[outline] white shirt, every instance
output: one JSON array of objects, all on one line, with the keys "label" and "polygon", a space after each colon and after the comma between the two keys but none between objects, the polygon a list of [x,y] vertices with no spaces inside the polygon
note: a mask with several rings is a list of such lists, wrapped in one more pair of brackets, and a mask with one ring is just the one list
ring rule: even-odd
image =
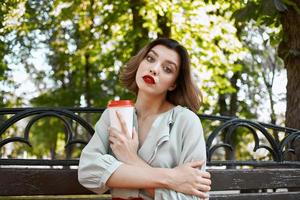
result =
[{"label": "white shirt", "polygon": [[[155,119],[143,144],[138,151],[138,155],[151,166],[165,168],[173,168],[181,164],[194,160],[206,160],[206,152],[205,143],[202,126],[199,117],[194,113],[188,109],[181,106],[177,106],[163,113],[162,113]],[[101,116],[100,120],[96,124],[95,129],[95,133],[89,142],[82,151],[79,164],[78,175],[79,182],[85,187],[97,193],[103,193],[109,189],[106,185],[106,182],[112,174],[122,163],[115,158],[109,146],[108,134],[108,128],[110,124],[108,109],[106,109]],[[199,197],[187,195],[167,189],[161,189],[159,188],[155,190],[155,200],[162,200],[166,199],[179,200],[185,200],[200,199]],[[128,198],[137,197],[141,197],[147,200],[153,200],[143,190],[135,189],[111,189],[111,193],[113,197]],[[136,113],[134,115],[134,125],[138,130]],[[201,170],[205,169],[204,164]]]}]

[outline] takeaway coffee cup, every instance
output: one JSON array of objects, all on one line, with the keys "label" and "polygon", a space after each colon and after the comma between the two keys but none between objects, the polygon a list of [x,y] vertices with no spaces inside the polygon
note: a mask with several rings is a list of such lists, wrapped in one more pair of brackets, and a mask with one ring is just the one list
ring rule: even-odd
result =
[{"label": "takeaway coffee cup", "polygon": [[113,100],[108,103],[109,114],[111,126],[121,131],[121,125],[116,113],[117,110],[119,114],[120,114],[125,121],[126,123],[127,129],[130,135],[131,136],[132,136],[133,122],[133,118],[134,106],[132,101],[130,100]]}]

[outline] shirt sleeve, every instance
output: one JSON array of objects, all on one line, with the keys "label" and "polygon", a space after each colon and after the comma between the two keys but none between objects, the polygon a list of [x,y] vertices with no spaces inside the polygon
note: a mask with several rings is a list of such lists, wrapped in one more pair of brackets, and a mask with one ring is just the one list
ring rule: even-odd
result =
[{"label": "shirt sleeve", "polygon": [[[205,162],[203,166],[198,170],[205,170],[206,158],[206,148],[203,130],[199,117],[191,111],[187,111],[182,115],[178,121],[180,121],[180,127],[182,127],[178,129],[178,137],[182,139],[178,141],[182,144],[178,144],[178,148],[180,152],[180,156],[178,160],[178,165],[192,161],[199,160],[204,160]],[[171,190],[159,188],[155,190],[155,200],[171,199],[176,200],[200,200],[201,198],[196,196],[188,195]]]},{"label": "shirt sleeve", "polygon": [[108,137],[108,131],[107,131],[109,124],[109,115],[106,109],[101,116],[100,120],[96,123],[95,128],[95,132],[93,136],[89,142],[82,151],[80,158],[78,172],[78,179],[81,185],[92,191],[96,193],[103,193],[109,189],[106,185],[106,183],[109,178],[122,163],[112,156],[108,154],[108,144],[109,146]]},{"label": "shirt sleeve", "polygon": [[206,163],[206,148],[203,130],[201,122],[198,116],[194,113],[190,111],[185,118],[182,123],[183,130],[182,131],[182,149],[179,160],[179,165],[185,163],[192,161],[199,160],[205,161],[201,168],[202,171],[205,171]]}]

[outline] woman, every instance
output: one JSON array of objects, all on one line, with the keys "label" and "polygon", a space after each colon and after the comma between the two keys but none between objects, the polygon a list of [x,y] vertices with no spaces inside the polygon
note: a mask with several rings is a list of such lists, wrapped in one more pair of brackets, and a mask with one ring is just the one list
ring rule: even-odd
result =
[{"label": "woman", "polygon": [[167,199],[196,199],[209,197],[206,193],[210,190],[210,174],[204,171],[206,158],[205,143],[201,123],[195,112],[199,109],[201,96],[191,79],[189,57],[186,49],[173,39],[156,39],[145,47],[127,63],[121,72],[120,79],[125,86],[136,94],[133,137],[128,133],[122,116],[118,115],[120,121],[123,125],[122,132],[110,127],[108,111],[104,111],[95,128],[96,132],[81,154],[78,173],[79,181],[85,187],[97,193],[102,193],[111,188],[112,199],[154,199],[158,200]]}]

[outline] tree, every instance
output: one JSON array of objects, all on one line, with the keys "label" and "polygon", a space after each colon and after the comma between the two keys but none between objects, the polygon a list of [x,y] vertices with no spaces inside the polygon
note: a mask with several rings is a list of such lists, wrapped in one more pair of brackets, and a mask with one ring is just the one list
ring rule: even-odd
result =
[{"label": "tree", "polygon": [[[10,26],[12,22],[14,15],[10,12],[13,10],[17,7],[18,3],[14,1],[5,1],[7,0],[3,1],[0,7],[0,19],[1,17],[0,24],[0,85],[0,91],[1,89],[0,98],[0,108],[8,106],[14,103],[18,104],[21,100],[19,98],[13,99],[12,90],[17,87],[13,85],[15,84],[14,83],[9,74],[10,70],[8,66],[8,62],[5,57],[6,55],[10,53],[9,45],[10,46],[12,42],[9,38],[5,37],[8,36],[11,30]],[[1,122],[4,119],[0,119]]]},{"label": "tree", "polygon": [[[280,13],[281,17],[281,21],[283,29],[283,36],[278,51],[280,56],[284,61],[287,72],[288,81],[287,84],[287,99],[286,122],[286,126],[291,127],[296,129],[300,129],[300,118],[299,114],[300,110],[300,83],[299,79],[300,75],[300,39],[299,35],[300,29],[300,1],[296,0],[294,1],[284,1],[286,4],[286,8]],[[291,158],[295,160],[300,160],[300,138],[294,144],[295,150],[295,154]]]},{"label": "tree", "polygon": [[[19,14],[15,19],[17,23],[11,27],[10,32],[13,37],[13,44],[9,47],[18,46],[17,50],[9,54],[16,62],[23,63],[38,89],[38,95],[30,101],[32,106],[68,106],[73,107],[82,106],[105,107],[108,100],[115,98],[133,98],[133,95],[121,86],[118,81],[118,73],[122,65],[143,46],[149,41],[157,37],[171,37],[177,40],[185,46],[191,55],[193,74],[204,94],[204,103],[201,111],[210,114],[228,114],[248,118],[255,118],[256,114],[253,110],[257,102],[249,100],[246,104],[239,96],[242,88],[250,88],[243,79],[246,67],[242,61],[247,50],[242,44],[237,36],[239,29],[235,28],[234,21],[231,17],[233,12],[241,7],[241,3],[235,4],[225,1],[184,1],[156,0],[105,1],[93,0],[81,0],[75,1],[63,0],[49,1],[26,0],[18,2]],[[45,51],[47,70],[42,70],[28,59],[36,51]],[[34,126],[32,131],[37,134],[51,124],[60,127],[59,121],[55,120],[46,122],[40,121],[38,125]],[[86,115],[87,120],[93,125],[97,119]],[[60,138],[53,135],[53,141]],[[56,129],[57,134],[62,130]],[[211,127],[208,123],[205,127]],[[38,138],[46,138],[42,136]]]},{"label": "tree", "polygon": [[[236,12],[237,25],[241,27],[243,26],[243,22],[253,19],[259,23],[257,24],[263,24],[269,26],[273,26],[277,27],[282,26],[282,32],[274,37],[275,41],[279,36],[280,40],[278,51],[279,56],[283,59],[285,67],[287,71],[287,76],[288,80],[287,85],[287,93],[286,97],[287,101],[287,108],[285,117],[286,119],[285,123],[287,127],[298,129],[300,129],[300,118],[299,114],[300,110],[300,86],[299,82],[300,68],[300,41],[299,37],[300,25],[300,1],[298,0],[293,1],[285,0],[276,0],[272,1],[268,0],[261,0],[259,1],[250,1],[242,8]],[[294,144],[296,153],[294,159],[300,160],[300,142],[298,139]]]}]

